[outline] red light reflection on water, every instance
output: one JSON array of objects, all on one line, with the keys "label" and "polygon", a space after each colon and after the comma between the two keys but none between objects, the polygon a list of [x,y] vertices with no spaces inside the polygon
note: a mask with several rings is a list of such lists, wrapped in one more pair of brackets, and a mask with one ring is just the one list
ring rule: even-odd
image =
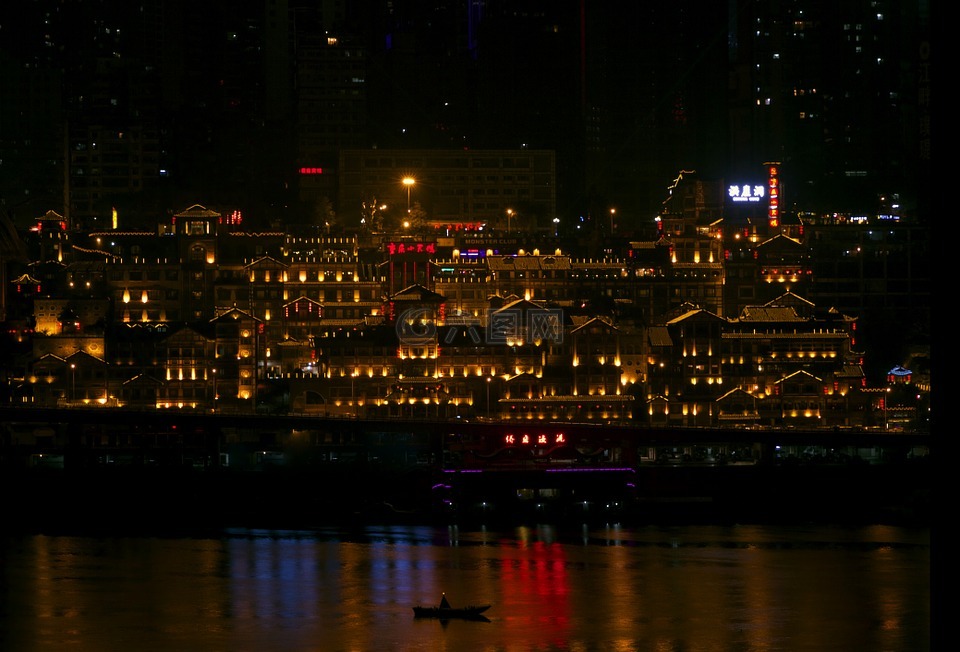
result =
[{"label": "red light reflection on water", "polygon": [[502,544],[516,546],[523,554],[519,556],[507,555],[500,561],[503,602],[502,608],[497,610],[507,619],[522,618],[532,626],[547,632],[551,643],[562,646],[569,639],[571,626],[570,586],[567,571],[567,561],[563,546],[544,542],[510,541]]}]

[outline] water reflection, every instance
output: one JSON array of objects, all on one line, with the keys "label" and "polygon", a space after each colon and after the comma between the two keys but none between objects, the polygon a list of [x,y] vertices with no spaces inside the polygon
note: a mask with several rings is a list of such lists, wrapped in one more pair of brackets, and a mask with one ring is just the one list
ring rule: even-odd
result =
[{"label": "water reflection", "polygon": [[[504,530],[388,526],[338,530],[293,531],[233,530],[217,538],[106,538],[30,536],[0,538],[3,556],[0,648],[12,650],[78,649],[87,650],[137,649],[432,650],[627,650],[654,649],[927,650],[930,643],[929,531],[888,527],[661,527],[626,529],[616,526],[559,528],[543,525]],[[412,605],[436,603],[444,592],[454,604],[491,603],[488,622],[414,620]]]}]

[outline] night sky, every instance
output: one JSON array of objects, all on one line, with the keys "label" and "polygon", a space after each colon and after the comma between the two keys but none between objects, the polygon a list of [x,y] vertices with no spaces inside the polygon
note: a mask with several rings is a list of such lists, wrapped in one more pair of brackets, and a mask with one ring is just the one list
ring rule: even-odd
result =
[{"label": "night sky", "polygon": [[883,194],[897,193],[906,213],[925,215],[929,166],[929,8],[927,2],[747,2],[595,3],[582,0],[393,1],[309,2],[293,0],[142,0],[33,0],[0,7],[0,203],[17,224],[64,204],[64,144],[92,126],[136,130],[157,141],[158,156],[144,162],[140,186],[104,191],[103,201],[149,218],[196,202],[241,205],[251,222],[300,218],[304,212],[296,171],[301,164],[332,168],[343,148],[523,148],[556,150],[558,213],[567,218],[618,206],[623,220],[651,220],[678,170],[696,170],[703,178],[723,180],[761,175],[764,161],[782,161],[786,210],[872,212]]}]

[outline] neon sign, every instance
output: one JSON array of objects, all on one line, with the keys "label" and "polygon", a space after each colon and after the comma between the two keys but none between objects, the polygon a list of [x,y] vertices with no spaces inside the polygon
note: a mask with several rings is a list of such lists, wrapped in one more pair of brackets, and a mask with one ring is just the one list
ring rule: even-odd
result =
[{"label": "neon sign", "polygon": [[747,184],[733,184],[728,187],[728,195],[733,202],[738,203],[742,203],[746,202],[753,203],[757,203],[761,201],[766,194],[766,186],[759,184],[755,185]]},{"label": "neon sign", "polygon": [[390,255],[405,254],[412,254],[416,253],[421,254],[436,254],[436,243],[399,243],[391,242],[386,244],[387,251]]},{"label": "neon sign", "polygon": [[779,227],[779,196],[780,192],[779,175],[779,162],[772,162],[766,164],[768,168],[768,187],[769,193],[768,216],[768,225],[771,227]]},{"label": "neon sign", "polygon": [[[511,433],[504,436],[504,443],[508,445],[529,445],[535,442],[538,445],[549,445],[551,442],[551,435],[544,433],[539,434],[535,436],[525,433],[521,435],[516,435]],[[552,436],[552,444],[563,444],[567,442],[564,433],[557,433]]]}]

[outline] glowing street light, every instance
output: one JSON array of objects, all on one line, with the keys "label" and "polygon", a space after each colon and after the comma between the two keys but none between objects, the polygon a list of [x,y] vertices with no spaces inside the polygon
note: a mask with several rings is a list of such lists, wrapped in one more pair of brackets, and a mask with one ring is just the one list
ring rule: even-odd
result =
[{"label": "glowing street light", "polygon": [[487,392],[486,390],[487,398],[487,411],[489,417],[492,413],[490,402],[490,386],[492,379],[489,375],[486,379],[487,387]]},{"label": "glowing street light", "polygon": [[508,208],[506,211],[507,216],[508,220],[508,224],[507,233],[511,232],[511,223],[514,213],[513,209]]},{"label": "glowing street light", "polygon": [[403,185],[406,186],[407,194],[407,212],[409,213],[411,209],[411,191],[412,187],[416,184],[416,180],[411,177],[404,177],[402,180]]}]

